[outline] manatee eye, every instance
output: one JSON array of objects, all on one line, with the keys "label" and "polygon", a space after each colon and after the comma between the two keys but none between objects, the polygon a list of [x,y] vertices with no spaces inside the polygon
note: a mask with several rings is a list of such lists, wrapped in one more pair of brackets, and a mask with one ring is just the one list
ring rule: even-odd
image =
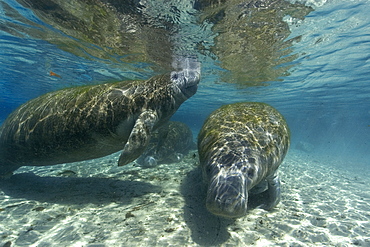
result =
[{"label": "manatee eye", "polygon": [[178,73],[176,72],[172,72],[171,75],[171,80],[177,80],[178,78]]},{"label": "manatee eye", "polygon": [[211,167],[208,166],[206,169],[206,173],[209,174],[210,174],[211,170]]},{"label": "manatee eye", "polygon": [[255,169],[251,168],[248,170],[248,177],[253,177],[255,173]]}]

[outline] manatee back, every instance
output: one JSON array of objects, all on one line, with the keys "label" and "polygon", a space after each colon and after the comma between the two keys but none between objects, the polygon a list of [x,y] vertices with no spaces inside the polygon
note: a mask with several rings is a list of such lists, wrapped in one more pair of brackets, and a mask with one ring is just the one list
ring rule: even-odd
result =
[{"label": "manatee back", "polygon": [[121,120],[126,118],[130,110],[130,99],[113,90],[118,86],[124,87],[125,83],[113,83],[100,85],[69,88],[46,94],[27,102],[11,113],[2,126],[0,140],[0,161],[2,165],[10,163],[14,165],[48,165],[83,160],[102,156],[122,149],[122,144],[115,147],[107,147],[102,144],[100,148],[95,148],[99,137],[107,137],[114,141],[118,144],[128,137],[128,135],[119,137],[112,135]]}]

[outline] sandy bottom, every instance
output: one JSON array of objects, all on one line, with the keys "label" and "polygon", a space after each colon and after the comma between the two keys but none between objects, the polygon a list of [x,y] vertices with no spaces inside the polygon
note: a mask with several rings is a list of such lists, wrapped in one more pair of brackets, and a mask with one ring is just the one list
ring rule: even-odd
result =
[{"label": "sandy bottom", "polygon": [[370,246],[370,189],[369,168],[337,163],[333,164],[327,161],[291,149],[280,169],[282,181],[282,202],[270,212],[255,208],[250,209],[248,215],[236,220],[231,220],[219,218],[207,212],[204,206],[205,191],[197,164],[196,152],[191,152],[181,163],[160,165],[153,168],[142,168],[130,164],[124,167],[116,167],[117,154],[97,160],[72,164],[44,167],[22,167],[9,179],[0,181],[0,246],[160,246],[353,246]]}]

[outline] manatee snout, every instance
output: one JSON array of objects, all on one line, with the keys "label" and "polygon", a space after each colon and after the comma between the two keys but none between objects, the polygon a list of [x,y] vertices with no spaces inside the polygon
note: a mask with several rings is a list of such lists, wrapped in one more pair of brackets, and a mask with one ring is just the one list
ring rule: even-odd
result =
[{"label": "manatee snout", "polygon": [[175,71],[171,72],[171,80],[182,92],[182,93],[188,97],[190,97],[196,93],[199,81],[200,81],[201,67],[201,63],[195,58],[197,57],[190,56],[186,57],[182,57],[178,58],[177,63],[172,66],[176,69],[180,69],[179,71]]},{"label": "manatee snout", "polygon": [[214,214],[217,215],[230,218],[236,218],[246,215],[248,198],[247,182],[245,178],[240,174],[220,174],[211,178],[208,188],[206,202],[206,206],[209,211]]}]

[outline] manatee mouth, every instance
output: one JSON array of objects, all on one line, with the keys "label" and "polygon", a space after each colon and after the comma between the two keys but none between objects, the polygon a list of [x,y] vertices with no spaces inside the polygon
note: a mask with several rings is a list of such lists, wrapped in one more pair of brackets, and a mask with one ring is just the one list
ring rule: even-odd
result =
[{"label": "manatee mouth", "polygon": [[231,218],[235,218],[240,217],[245,215],[247,210],[248,193],[247,190],[246,181],[240,174],[236,174],[225,176],[219,175],[213,178],[212,179],[209,185],[206,202],[207,209],[213,214],[225,217]]}]

